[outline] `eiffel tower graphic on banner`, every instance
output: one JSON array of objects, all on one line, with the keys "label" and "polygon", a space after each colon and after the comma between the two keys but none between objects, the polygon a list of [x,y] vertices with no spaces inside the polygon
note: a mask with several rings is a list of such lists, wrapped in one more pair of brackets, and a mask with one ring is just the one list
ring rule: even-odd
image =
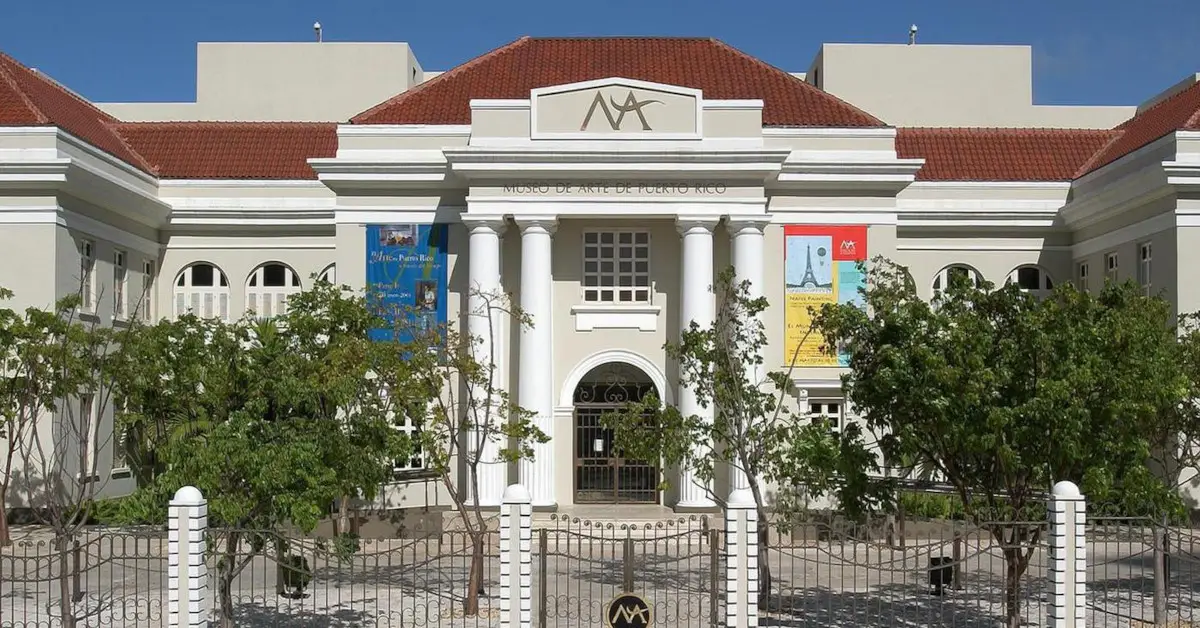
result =
[{"label": "eiffel tower graphic on banner", "polygon": [[812,250],[812,244],[807,244],[807,256],[806,269],[798,287],[809,290],[816,289],[832,289],[832,283],[827,283],[823,284],[818,281],[813,271]]}]

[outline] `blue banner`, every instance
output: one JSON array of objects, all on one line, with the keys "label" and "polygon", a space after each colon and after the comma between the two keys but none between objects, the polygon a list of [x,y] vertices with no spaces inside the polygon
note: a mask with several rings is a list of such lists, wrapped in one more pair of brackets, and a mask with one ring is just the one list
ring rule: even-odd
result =
[{"label": "blue banner", "polygon": [[398,329],[401,337],[395,339],[403,343],[412,339],[404,330],[429,330],[438,328],[447,323],[448,231],[445,224],[393,224],[389,225],[367,225],[366,232],[367,242],[366,279],[369,302],[379,308],[389,327],[373,330],[370,337],[375,340],[390,340]]}]

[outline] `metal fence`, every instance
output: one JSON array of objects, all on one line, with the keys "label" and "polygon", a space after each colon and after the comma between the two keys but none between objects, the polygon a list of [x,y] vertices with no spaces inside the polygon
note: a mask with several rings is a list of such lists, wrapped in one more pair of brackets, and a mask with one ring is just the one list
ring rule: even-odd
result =
[{"label": "metal fence", "polygon": [[161,529],[140,529],[85,528],[73,538],[57,539],[48,534],[16,540],[10,547],[0,549],[0,628],[63,628],[101,626],[120,628],[160,627],[164,625],[167,588],[167,533]]},{"label": "metal fence", "polygon": [[952,521],[911,522],[904,531],[896,530],[887,519],[862,523],[825,521],[771,528],[765,550],[760,544],[760,625],[789,626],[1004,626],[1010,614],[1022,624],[1043,625],[1047,608],[1047,524],[1045,520],[969,523]]},{"label": "metal fence", "polygon": [[653,625],[687,627],[710,627],[724,624],[724,581],[722,536],[706,517],[691,517],[652,523],[615,523],[584,520],[552,514],[548,525],[534,528],[533,567],[533,624],[539,628],[607,626],[604,615],[608,603],[623,592],[638,592],[651,607]]},{"label": "metal fence", "polygon": [[1169,526],[1159,521],[1141,517],[1094,517],[1087,520],[1087,568],[1088,626],[1191,625],[1200,617],[1200,600],[1195,599],[1200,586],[1200,532],[1193,529]]},{"label": "metal fence", "polygon": [[405,531],[396,539],[361,540],[315,539],[249,530],[209,530],[208,561],[216,625],[244,627],[293,626],[368,626],[407,627],[436,626],[472,627],[499,626],[499,577],[497,539],[494,531],[485,534],[478,584],[477,608],[470,608],[467,601],[474,552],[471,536],[464,531]]}]

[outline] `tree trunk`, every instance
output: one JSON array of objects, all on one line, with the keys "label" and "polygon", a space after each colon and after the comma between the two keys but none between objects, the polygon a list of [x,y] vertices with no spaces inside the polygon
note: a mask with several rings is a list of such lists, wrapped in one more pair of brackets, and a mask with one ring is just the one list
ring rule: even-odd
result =
[{"label": "tree trunk", "polygon": [[0,486],[0,547],[9,547],[12,543],[10,529],[7,520],[6,498],[7,494],[7,486]]},{"label": "tree trunk", "polygon": [[350,533],[350,526],[349,505],[350,499],[349,495],[344,495],[340,497],[337,535],[346,535]]},{"label": "tree trunk", "polygon": [[232,567],[228,562],[223,561],[219,563],[218,576],[218,590],[219,624],[220,628],[234,628],[232,589],[232,582],[233,578]]},{"label": "tree trunk", "polygon": [[74,573],[72,567],[72,562],[68,556],[69,545],[66,538],[60,536],[56,541],[55,546],[57,550],[59,567],[59,611],[62,628],[74,628],[77,624],[74,609],[75,593],[72,586]]},{"label": "tree trunk", "polygon": [[760,607],[764,610],[769,608],[773,582],[770,567],[769,554],[770,523],[761,513],[757,524],[758,544],[758,569],[759,587],[758,594]]},{"label": "tree trunk", "polygon": [[467,590],[465,600],[464,612],[466,616],[476,616],[479,611],[479,597],[482,592],[483,584],[484,552],[484,535],[487,529],[479,530],[471,535],[472,551],[472,557]]},{"label": "tree trunk", "polygon": [[241,536],[237,533],[230,533],[226,539],[226,547],[223,555],[218,561],[217,566],[218,620],[220,628],[234,628],[232,589],[232,582],[235,576],[234,569],[237,559],[237,551]]},{"label": "tree trunk", "polygon": [[1021,578],[1025,569],[1025,563],[1022,548],[1018,547],[1006,547],[1004,551],[1006,566],[1005,593],[1007,628],[1018,628],[1021,624]]}]

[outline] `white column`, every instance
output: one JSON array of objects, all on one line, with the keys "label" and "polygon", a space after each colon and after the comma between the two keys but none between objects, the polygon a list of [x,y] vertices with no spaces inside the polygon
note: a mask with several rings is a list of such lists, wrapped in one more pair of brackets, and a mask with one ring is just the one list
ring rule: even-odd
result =
[{"label": "white column", "polygon": [[209,626],[210,598],[207,565],[205,561],[205,539],[207,524],[207,503],[198,489],[186,485],[177,491],[169,504],[168,553],[167,627],[172,628]]},{"label": "white column", "polygon": [[[688,329],[694,321],[701,329],[710,328],[715,319],[715,299],[712,289],[714,276],[713,235],[716,220],[711,218],[695,219],[679,218],[678,229],[682,236],[681,331]],[[689,469],[680,469],[679,501],[676,508],[709,508],[716,506],[709,493]],[[712,422],[713,410],[710,404],[706,409],[698,403],[695,392],[688,386],[681,384],[678,397],[678,408],[685,416],[694,415]],[[707,488],[712,489],[710,481]]]},{"label": "white column", "polygon": [[[731,217],[727,225],[728,230],[732,237],[732,249],[735,280],[739,285],[744,282],[749,282],[749,298],[754,299],[764,296],[764,229],[768,222],[766,216],[753,216],[749,217]],[[750,487],[744,470],[733,467],[730,471],[730,491]],[[746,376],[748,381],[761,385],[765,377],[763,365],[751,363],[746,365]],[[759,325],[763,324],[760,314],[757,321]]]},{"label": "white column", "polygon": [[[463,221],[470,231],[468,252],[469,262],[468,333],[474,342],[475,358],[481,365],[492,365],[493,389],[504,389],[506,382],[506,374],[499,351],[504,331],[501,327],[502,315],[495,307],[505,305],[497,301],[502,295],[500,268],[501,251],[500,238],[505,226],[504,219],[498,216],[464,216]],[[507,464],[500,456],[502,434],[495,433],[484,442],[478,467],[478,496],[469,496],[483,506],[499,506],[507,481]],[[493,404],[492,421],[507,421],[508,417],[502,414],[498,403]],[[471,434],[468,445],[472,450],[479,441],[479,434]],[[484,393],[472,393],[473,398],[480,399]]]},{"label": "white column", "polygon": [[503,496],[500,520],[500,623],[501,628],[532,626],[532,510],[529,493],[521,484],[508,486]]},{"label": "white column", "polygon": [[1054,485],[1049,509],[1050,529],[1048,568],[1051,592],[1051,601],[1048,614],[1050,628],[1084,627],[1086,614],[1086,501],[1076,485],[1068,481],[1061,481]]},{"label": "white column", "polygon": [[[520,304],[524,314],[529,317],[531,325],[522,325],[520,334],[518,402],[523,409],[534,413],[533,423],[552,439],[554,435],[553,415],[554,411],[552,333],[553,298],[552,261],[552,236],[556,225],[553,217],[516,218],[521,231],[521,263]],[[519,482],[530,490],[533,507],[555,506],[555,464],[552,441],[533,446],[534,460],[521,460],[519,467]]]}]

